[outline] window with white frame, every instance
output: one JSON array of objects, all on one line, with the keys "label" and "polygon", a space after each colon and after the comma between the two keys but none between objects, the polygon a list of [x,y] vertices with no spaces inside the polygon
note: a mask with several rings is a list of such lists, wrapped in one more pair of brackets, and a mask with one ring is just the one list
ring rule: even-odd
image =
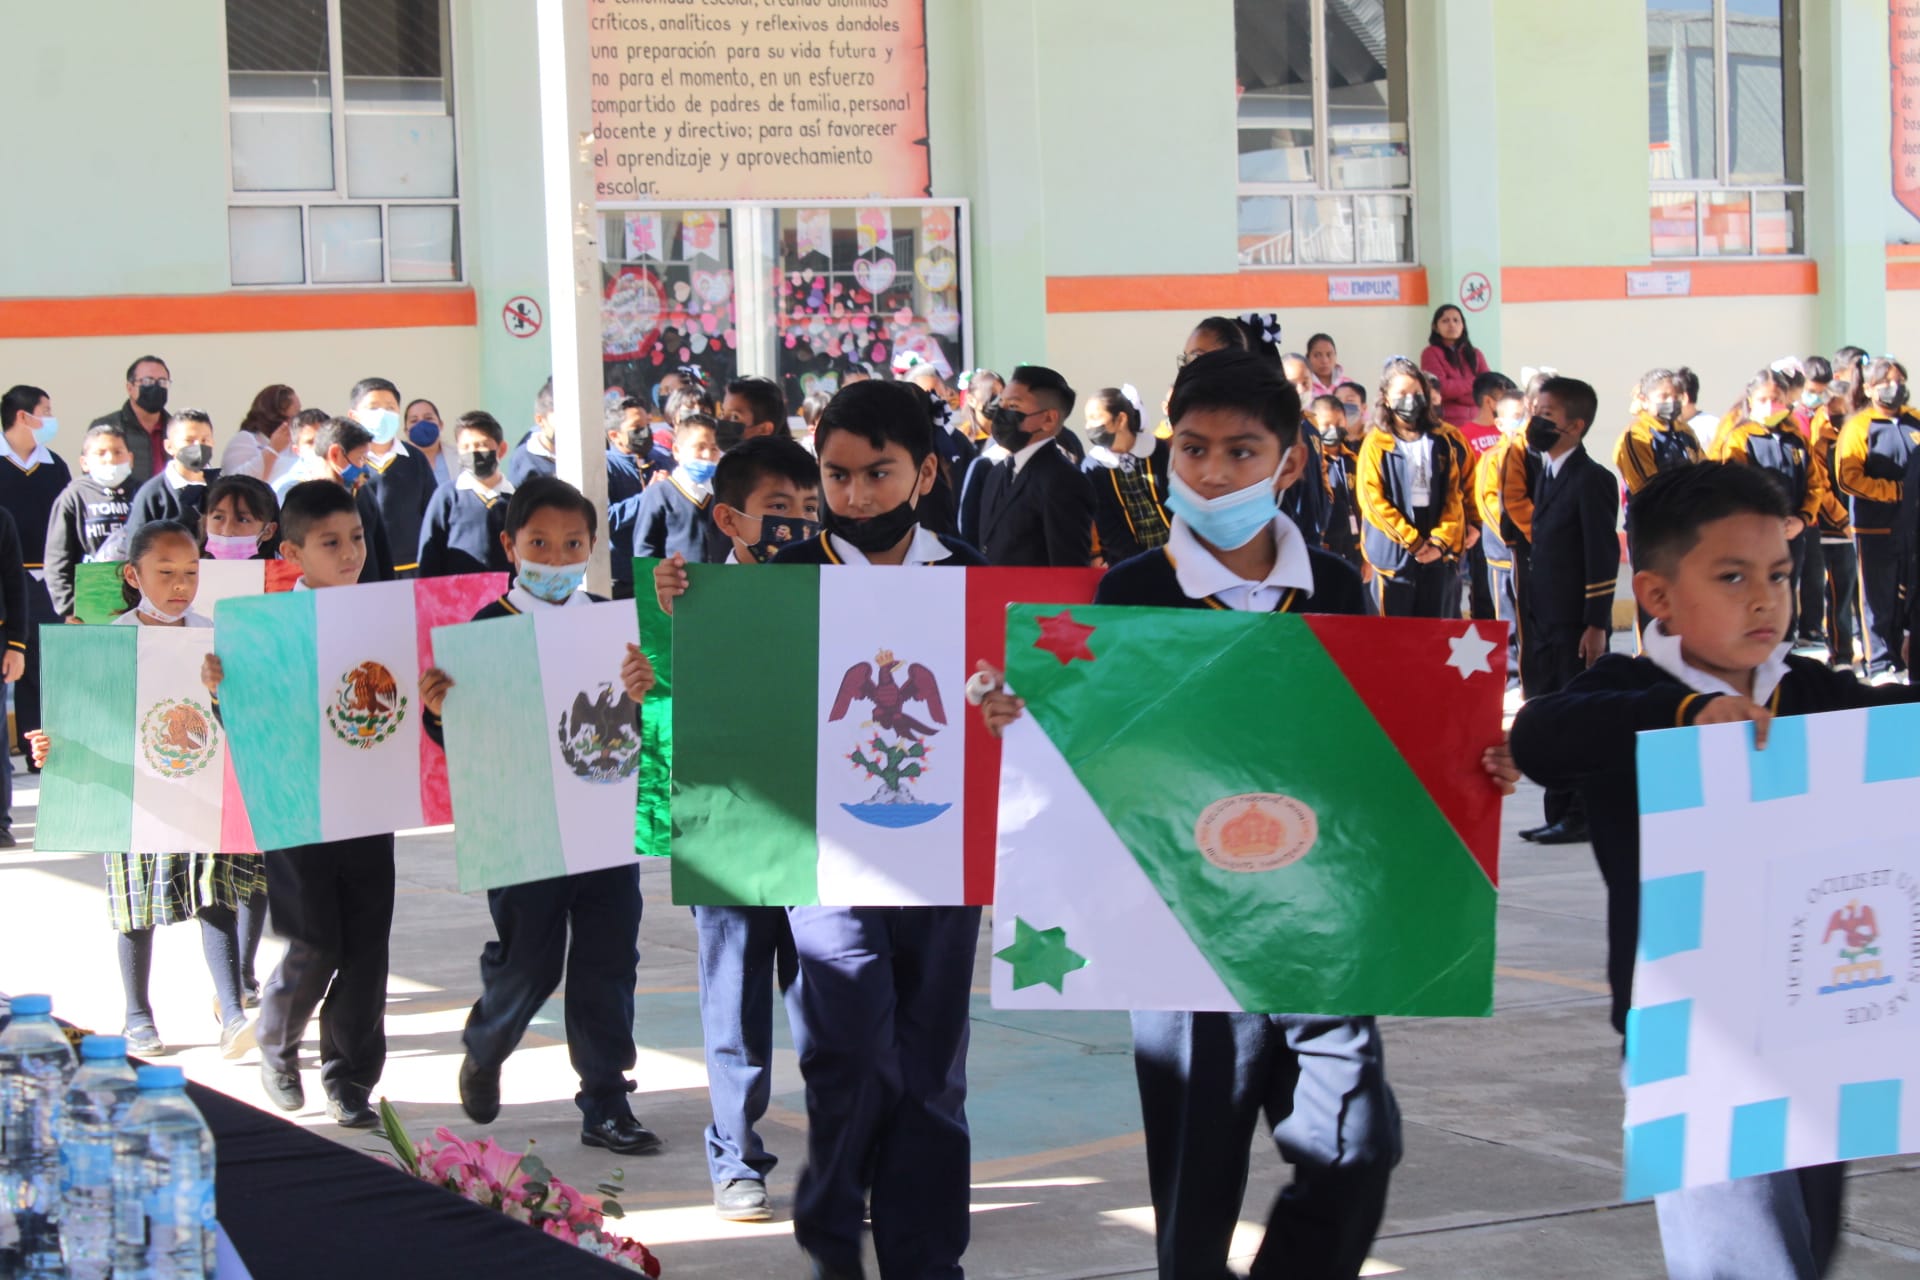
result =
[{"label": "window with white frame", "polygon": [[1800,39],[1800,0],[1647,0],[1651,252],[1655,258],[1794,255],[1804,252]]},{"label": "window with white frame", "polygon": [[462,279],[451,46],[447,0],[225,0],[231,171],[229,230],[231,282],[237,286],[415,284]]},{"label": "window with white frame", "polygon": [[1413,262],[1412,173],[1408,127],[1406,0],[1235,0],[1240,266],[1251,268]]}]

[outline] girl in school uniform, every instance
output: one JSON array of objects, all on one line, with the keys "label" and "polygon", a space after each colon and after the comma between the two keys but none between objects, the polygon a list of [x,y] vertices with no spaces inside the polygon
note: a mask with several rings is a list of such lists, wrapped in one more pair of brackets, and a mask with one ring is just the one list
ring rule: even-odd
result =
[{"label": "girl in school uniform", "polygon": [[[125,1033],[130,1051],[147,1057],[167,1052],[154,1019],[148,992],[155,927],[198,918],[205,959],[216,989],[222,1056],[240,1058],[255,1043],[243,1004],[237,914],[248,901],[265,892],[264,861],[258,854],[168,853],[127,852],[106,854],[108,920],[118,934],[117,945],[126,1006]],[[192,609],[197,590],[201,548],[191,532],[178,522],[150,521],[133,534],[123,575],[123,593],[129,608],[113,625],[212,629],[212,620]],[[44,763],[54,745],[44,732],[35,732],[30,741],[36,763]]]}]

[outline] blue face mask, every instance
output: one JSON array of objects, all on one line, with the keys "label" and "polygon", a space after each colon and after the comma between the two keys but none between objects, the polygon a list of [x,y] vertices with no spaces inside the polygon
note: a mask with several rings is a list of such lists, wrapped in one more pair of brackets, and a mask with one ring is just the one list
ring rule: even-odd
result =
[{"label": "blue face mask", "polygon": [[523,559],[516,569],[516,583],[536,598],[551,604],[562,604],[583,584],[588,567],[588,560],[566,565],[547,565],[534,563]]},{"label": "blue face mask", "polygon": [[400,414],[390,409],[370,409],[356,412],[355,418],[371,433],[374,443],[383,445],[393,442],[398,436],[401,424]]},{"label": "blue face mask", "polygon": [[1215,549],[1231,551],[1247,544],[1279,514],[1278,496],[1273,482],[1285,468],[1293,447],[1289,448],[1274,476],[1212,500],[1204,499],[1175,472],[1170,475],[1167,508],[1183,520],[1195,535]]},{"label": "blue face mask", "polygon": [[439,440],[441,433],[440,423],[431,419],[422,419],[415,422],[408,430],[409,442],[420,448],[432,447]]},{"label": "blue face mask", "polygon": [[339,477],[342,483],[350,490],[354,488],[365,478],[371,474],[370,468],[363,464],[352,464],[339,472]]},{"label": "blue face mask", "polygon": [[678,468],[690,482],[696,485],[707,485],[711,483],[717,469],[717,462],[706,460],[686,460],[678,463]]},{"label": "blue face mask", "polygon": [[33,432],[33,437],[36,444],[41,445],[49,445],[57,435],[59,424],[56,418],[50,415],[41,417],[38,425]]}]

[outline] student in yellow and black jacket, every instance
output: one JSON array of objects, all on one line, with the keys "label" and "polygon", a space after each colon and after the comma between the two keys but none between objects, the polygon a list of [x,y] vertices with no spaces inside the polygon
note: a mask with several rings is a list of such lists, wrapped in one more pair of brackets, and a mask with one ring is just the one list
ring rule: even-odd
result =
[{"label": "student in yellow and black jacket", "polygon": [[1518,687],[1525,643],[1518,603],[1529,556],[1533,506],[1531,495],[1539,467],[1539,459],[1526,448],[1525,436],[1526,415],[1523,395],[1517,388],[1501,395],[1494,408],[1502,437],[1489,446],[1475,467],[1471,517],[1479,519],[1496,617],[1509,625],[1509,685]]},{"label": "student in yellow and black jacket", "polygon": [[1902,363],[1884,356],[1866,366],[1865,381],[1870,406],[1847,418],[1834,447],[1834,472],[1838,491],[1851,501],[1858,564],[1867,678],[1883,677],[1904,667],[1900,654],[1902,560],[1893,535],[1909,459],[1920,444],[1920,418],[1908,406],[1908,375]]},{"label": "student in yellow and black jacket", "polygon": [[1458,559],[1464,549],[1465,517],[1456,450],[1444,433],[1421,369],[1405,358],[1394,358],[1384,368],[1374,412],[1375,430],[1369,431],[1358,454],[1356,482],[1364,555],[1376,574],[1373,590],[1383,616],[1439,618],[1459,615]]},{"label": "student in yellow and black jacket", "polygon": [[[1467,614],[1474,619],[1493,620],[1494,614],[1484,563],[1478,554],[1482,535],[1479,522],[1473,518],[1474,506],[1473,483],[1476,454],[1461,429],[1443,418],[1435,436],[1451,449],[1450,479],[1459,496],[1462,515],[1461,554],[1452,562],[1457,581],[1449,591],[1444,616],[1454,617],[1459,613],[1463,592],[1468,603]],[[1477,580],[1474,566],[1480,565]]]},{"label": "student in yellow and black jacket", "polygon": [[1658,367],[1644,374],[1639,384],[1640,399],[1647,407],[1634,417],[1616,445],[1614,463],[1628,491],[1628,501],[1658,473],[1703,460],[1704,452],[1691,427],[1681,419],[1685,399],[1682,381],[1673,370]]},{"label": "student in yellow and black jacket", "polygon": [[1362,574],[1363,583],[1370,582],[1372,574],[1361,551],[1361,526],[1356,493],[1356,472],[1358,452],[1366,430],[1363,417],[1349,418],[1344,402],[1333,395],[1315,397],[1309,409],[1308,422],[1317,432],[1321,441],[1322,474],[1327,502],[1327,518],[1321,543],[1324,549],[1342,558]]},{"label": "student in yellow and black jacket", "polygon": [[1831,666],[1850,669],[1855,660],[1858,623],[1858,563],[1850,505],[1839,489],[1835,468],[1840,425],[1851,414],[1865,409],[1868,402],[1859,376],[1864,366],[1857,362],[1829,382],[1827,403],[1814,412],[1807,429],[1815,466],[1821,471],[1827,486],[1817,521],[1824,571],[1824,636]]},{"label": "student in yellow and black jacket", "polygon": [[1808,543],[1819,538],[1815,527],[1826,492],[1826,479],[1792,417],[1794,395],[1787,375],[1771,368],[1761,370],[1748,382],[1743,399],[1729,413],[1733,423],[1722,440],[1717,460],[1761,468],[1780,486],[1789,508],[1787,534],[1793,557],[1795,616],[1790,619],[1789,638],[1799,636],[1800,578],[1805,569]]}]

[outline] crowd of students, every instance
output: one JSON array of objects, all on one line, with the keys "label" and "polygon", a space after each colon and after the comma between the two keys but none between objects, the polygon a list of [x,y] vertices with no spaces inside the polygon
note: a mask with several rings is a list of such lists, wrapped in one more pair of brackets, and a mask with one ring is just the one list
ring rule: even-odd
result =
[{"label": "crowd of students", "polygon": [[[672,372],[658,403],[624,398],[606,408],[607,511],[556,477],[552,384],[535,394],[531,428],[514,445],[488,412],[462,414],[447,438],[436,406],[367,377],[333,418],[278,385],[259,393],[214,469],[215,429],[204,412],[167,409],[169,370],[152,356],[128,368],[126,405],[87,428],[78,479],[49,448],[58,425],[44,391],[17,385],[0,398],[0,591],[18,730],[35,769],[60,747],[39,730],[35,622],[74,621],[76,564],[124,560],[125,625],[211,626],[193,607],[201,558],[282,558],[311,590],[414,574],[505,570],[513,585],[478,618],[578,605],[593,544],[610,538],[617,596],[648,590],[671,613],[689,564],[1102,565],[1101,604],[1509,620],[1525,702],[1507,746],[1486,751],[1488,786],[1510,793],[1522,769],[1549,789],[1542,843],[1592,839],[1607,888],[1615,1026],[1623,1026],[1638,922],[1633,733],[1639,729],[1770,717],[1917,696],[1883,675],[1903,665],[1920,422],[1907,408],[1903,366],[1853,350],[1764,369],[1722,419],[1699,413],[1692,374],[1657,368],[1639,382],[1615,459],[1625,488],[1642,657],[1611,656],[1621,483],[1584,448],[1601,406],[1593,386],[1546,369],[1516,382],[1488,369],[1456,308],[1441,307],[1422,360],[1389,359],[1371,389],[1347,378],[1325,333],[1296,356],[1278,351],[1271,322],[1210,317],[1190,331],[1158,423],[1129,386],[1080,397],[1055,370],[974,371],[957,390],[928,365],[805,400],[796,435],[777,383],[742,378],[711,394],[692,369]],[[795,1234],[817,1277],[858,1276],[865,1217],[885,1276],[958,1276],[968,1237],[967,1030],[979,908],[698,908],[695,915],[712,1118],[704,1134],[717,1213],[763,1221],[776,1157],[755,1129],[769,1103],[774,989],[783,990],[808,1095],[807,1159],[794,1196]],[[1224,1275],[1254,1128],[1264,1114],[1294,1179],[1273,1204],[1254,1274],[1357,1275],[1383,1214],[1401,1128],[1373,1018],[1137,1012],[1133,1037],[1162,1276]],[[259,1045],[263,1088],[284,1109],[304,1106],[298,1046],[318,1014],[320,1081],[336,1122],[365,1127],[386,1054],[382,1022],[393,895],[392,836],[253,855],[112,855],[107,879],[133,1048],[164,1051],[146,994],[156,925],[198,918],[229,1057]],[[585,1144],[633,1155],[662,1145],[628,1108],[641,899],[637,866],[497,889],[457,1089],[476,1124],[498,1117],[501,1065],[561,978]],[[1840,1178],[1821,1169],[1661,1197],[1660,1225],[1674,1275],[1817,1275],[1832,1251]],[[267,917],[289,952],[261,988],[251,966]],[[420,687],[426,732],[436,736],[452,681],[429,669]],[[608,659],[635,700],[654,682],[646,659],[634,648]],[[1015,691],[994,688],[978,711],[996,733],[1022,712]],[[1866,684],[1850,672],[1856,558],[1861,598]],[[1787,649],[1820,635],[1836,669]],[[631,580],[634,555],[659,559],[651,583]],[[217,709],[222,667],[211,657],[203,674]]]}]

